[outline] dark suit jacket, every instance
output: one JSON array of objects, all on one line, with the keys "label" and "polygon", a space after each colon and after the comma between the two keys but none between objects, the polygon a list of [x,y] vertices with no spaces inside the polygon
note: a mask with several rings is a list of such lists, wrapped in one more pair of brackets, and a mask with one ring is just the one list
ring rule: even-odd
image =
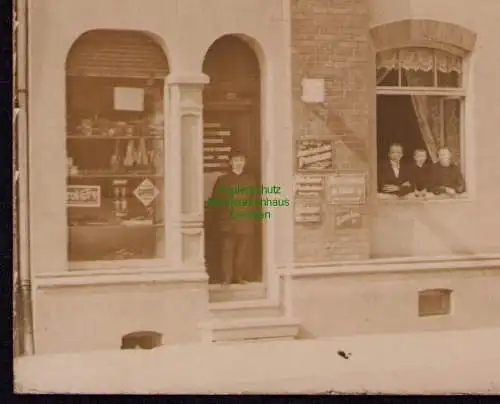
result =
[{"label": "dark suit jacket", "polygon": [[421,167],[419,167],[415,164],[411,164],[409,171],[409,178],[413,191],[417,191],[426,190],[431,191],[432,183],[432,165],[428,164],[425,164]]},{"label": "dark suit jacket", "polygon": [[442,166],[439,162],[434,164],[432,168],[432,192],[436,194],[441,194],[445,192],[443,188],[448,187],[454,189],[456,193],[461,193],[465,191],[465,183],[459,167],[453,164],[447,167]]},{"label": "dark suit jacket", "polygon": [[395,185],[400,186],[407,181],[410,181],[410,175],[409,170],[407,166],[401,163],[398,177],[396,177],[391,165],[389,161],[385,161],[385,162],[379,165],[378,180],[378,192],[383,193],[398,195],[402,195],[411,191],[411,188],[405,189],[401,189],[400,191],[392,192],[387,192],[382,189],[386,185]]},{"label": "dark suit jacket", "polygon": [[250,175],[243,173],[240,175],[231,172],[217,178],[209,204],[209,211],[213,212],[214,220],[219,231],[230,234],[249,235],[253,234],[256,228],[256,221],[259,220],[258,216],[252,217],[242,217],[242,215],[249,214],[257,214],[261,211],[260,202],[261,194],[245,192],[232,194],[228,191],[236,187],[252,187],[257,189],[258,185]]}]

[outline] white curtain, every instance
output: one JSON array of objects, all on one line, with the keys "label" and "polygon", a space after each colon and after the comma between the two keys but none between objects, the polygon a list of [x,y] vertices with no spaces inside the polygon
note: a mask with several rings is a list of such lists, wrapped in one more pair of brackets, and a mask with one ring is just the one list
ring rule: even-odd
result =
[{"label": "white curtain", "polygon": [[[425,87],[434,86],[434,72],[447,74],[454,73],[461,74],[461,62],[460,58],[442,52],[424,48],[410,48],[401,50],[380,52],[377,56],[377,86],[385,79],[390,72],[398,72],[401,68],[401,77],[405,79],[407,87]],[[442,115],[440,98],[435,96],[419,95],[411,95],[413,106],[423,139],[433,162],[437,161],[437,150],[446,144],[442,136]]]}]

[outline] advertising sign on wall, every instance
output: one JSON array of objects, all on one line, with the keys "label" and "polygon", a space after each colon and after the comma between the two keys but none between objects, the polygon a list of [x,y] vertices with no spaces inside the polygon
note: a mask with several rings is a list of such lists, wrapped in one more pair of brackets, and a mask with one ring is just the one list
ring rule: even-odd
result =
[{"label": "advertising sign on wall", "polygon": [[317,139],[313,140],[306,139],[298,140],[297,147],[297,170],[300,172],[329,172],[333,170],[334,150],[334,142],[331,140],[321,140]]},{"label": "advertising sign on wall", "polygon": [[365,203],[366,193],[365,175],[361,174],[344,174],[342,175],[333,175],[328,178],[327,192],[328,202],[336,204],[361,204]]},{"label": "advertising sign on wall", "polygon": [[100,186],[86,185],[68,185],[67,188],[67,202],[66,200],[67,207],[100,207],[101,203],[101,190]]},{"label": "advertising sign on wall", "polygon": [[229,158],[231,151],[231,146],[230,142],[231,132],[227,130],[212,128],[206,125],[205,124],[204,141],[203,139],[204,153],[204,173],[217,172],[226,172],[229,168]]},{"label": "advertising sign on wall", "polygon": [[295,222],[298,223],[308,224],[321,223],[322,219],[322,206],[320,202],[306,201],[296,200],[294,208],[295,216]]},{"label": "advertising sign on wall", "polygon": [[358,208],[354,207],[352,208],[340,208],[336,210],[335,215],[335,223],[336,229],[340,230],[347,229],[358,229],[362,227],[362,218],[361,213]]},{"label": "advertising sign on wall", "polygon": [[322,177],[307,175],[297,174],[295,177],[295,197],[314,197],[321,198],[324,192],[324,180]]}]

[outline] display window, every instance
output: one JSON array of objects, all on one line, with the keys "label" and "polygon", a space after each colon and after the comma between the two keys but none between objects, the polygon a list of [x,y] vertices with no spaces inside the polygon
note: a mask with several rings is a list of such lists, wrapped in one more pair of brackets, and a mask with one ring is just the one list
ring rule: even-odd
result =
[{"label": "display window", "polygon": [[164,256],[164,134],[163,79],[148,78],[100,77],[73,76],[67,75],[67,193],[68,261],[97,261],[160,258]]}]

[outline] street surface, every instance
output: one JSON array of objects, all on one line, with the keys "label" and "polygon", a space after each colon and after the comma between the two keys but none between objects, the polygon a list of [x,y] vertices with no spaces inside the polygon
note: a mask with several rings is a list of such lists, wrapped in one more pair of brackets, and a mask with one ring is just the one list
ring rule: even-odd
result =
[{"label": "street surface", "polygon": [[27,357],[15,361],[15,378],[19,391],[45,393],[140,393],[144,394],[177,393],[181,394],[274,393],[393,393],[397,394],[470,393],[500,394],[500,327],[465,331],[359,336],[312,340],[187,345],[165,346],[152,350],[109,351]]}]

